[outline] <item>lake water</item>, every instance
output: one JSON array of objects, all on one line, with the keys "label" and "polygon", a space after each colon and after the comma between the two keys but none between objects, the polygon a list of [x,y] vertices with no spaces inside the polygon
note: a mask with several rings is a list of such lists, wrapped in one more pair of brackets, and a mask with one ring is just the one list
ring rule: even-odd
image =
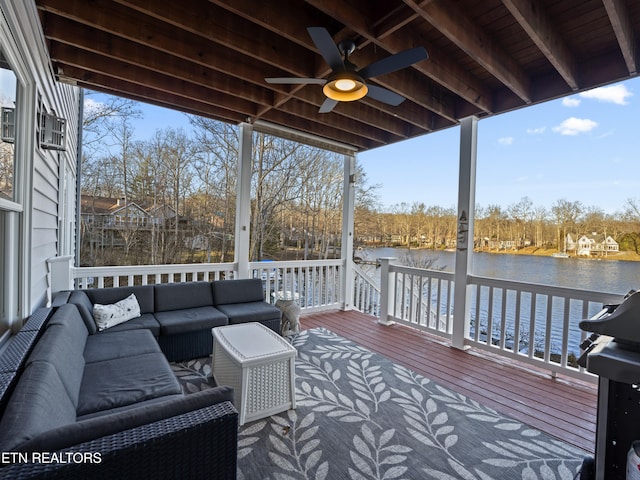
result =
[{"label": "lake water", "polygon": [[[472,274],[479,276],[585,290],[616,294],[625,294],[631,290],[640,289],[640,262],[572,258],[568,259],[538,256],[482,253],[473,253]],[[442,267],[443,271],[453,272],[455,265],[455,252],[380,248],[358,251],[357,255],[366,260],[373,260],[383,257],[395,257],[400,264],[411,264],[420,267],[425,257],[433,262],[432,268]],[[581,332],[577,325],[580,318],[578,313],[572,315],[569,334],[569,351],[579,356],[579,348]],[[562,318],[553,318],[551,330],[552,352],[556,354],[560,347],[562,334]],[[535,344],[539,344],[544,337],[544,331],[538,329],[542,321],[536,324]],[[545,307],[542,303],[536,316],[545,317]],[[507,314],[507,327],[514,325],[512,315]],[[487,305],[481,304],[481,311],[486,315]],[[413,262],[407,262],[407,255],[413,257]],[[484,323],[481,318],[481,329]]]},{"label": "lake water", "polygon": [[[500,254],[473,252],[472,274],[480,276],[510,280],[618,294],[625,294],[632,289],[640,289],[640,262],[573,258],[566,259],[540,256]],[[453,272],[455,265],[455,252],[424,250],[412,250],[388,248],[358,250],[357,255],[368,260],[374,260],[381,257],[394,257],[400,260],[408,254],[417,258],[427,257],[432,259],[436,267],[444,267],[444,271]]]}]

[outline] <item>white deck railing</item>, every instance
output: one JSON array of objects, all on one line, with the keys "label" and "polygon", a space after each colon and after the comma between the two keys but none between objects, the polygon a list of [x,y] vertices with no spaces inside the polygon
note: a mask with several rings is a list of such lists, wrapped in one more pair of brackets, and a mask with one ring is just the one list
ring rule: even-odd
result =
[{"label": "white deck railing", "polygon": [[[469,276],[469,283],[471,287],[468,334],[465,339],[466,344],[546,369],[554,375],[559,372],[578,378],[593,380],[593,376],[575,363],[581,352],[579,345],[587,335],[577,327],[580,320],[592,317],[600,312],[605,304],[618,304],[623,300],[621,295],[474,276]],[[453,301],[454,277],[452,273],[400,266],[391,264],[389,268],[389,292],[381,292],[381,295],[389,295],[389,310],[387,319],[423,330],[449,340],[453,331],[453,322],[466,320],[453,317]]]},{"label": "white deck railing", "polygon": [[[579,344],[586,334],[579,330],[578,321],[597,314],[604,304],[616,304],[622,302],[622,295],[534,284],[474,276],[469,276],[470,296],[466,344],[547,369],[553,374],[560,372],[574,377],[593,379],[591,375],[575,365],[575,360],[580,354]],[[451,340],[454,322],[466,320],[453,317],[454,275],[448,272],[421,269],[389,264],[389,291],[382,292],[380,285],[386,283],[373,278],[358,266],[354,264],[353,281],[353,306],[358,310],[379,317],[383,298],[388,299],[388,320],[408,325]],[[282,295],[295,298],[306,312],[341,308],[345,304],[344,261],[338,260],[250,262],[251,276],[262,279],[267,301],[273,303]],[[236,277],[236,265],[231,263],[137,266],[87,267],[71,267],[71,277],[76,288],[103,287],[227,279]]]},{"label": "white deck railing", "polygon": [[543,365],[554,373],[559,372],[582,378],[591,376],[575,363],[581,353],[580,344],[588,334],[580,330],[577,324],[583,319],[590,318],[598,314],[606,304],[619,304],[624,296],[599,292],[511,281],[475,276],[471,276],[469,282],[473,287],[470,332],[467,344],[536,365]]},{"label": "white deck railing", "polygon": [[76,288],[98,288],[182,282],[199,281],[210,281],[233,277],[235,265],[231,263],[205,264],[183,264],[149,265],[112,266],[90,267],[72,267],[71,276]]},{"label": "white deck railing", "polygon": [[[274,304],[278,297],[284,295],[295,298],[303,309],[310,311],[339,308],[344,302],[342,291],[342,260],[262,262],[251,262],[250,266],[252,278],[261,278],[265,289],[265,299]],[[236,265],[232,263],[205,264],[140,265],[130,266],[84,267],[72,267],[71,276],[76,288],[97,288],[198,281],[209,281],[234,278],[236,274]]]},{"label": "white deck railing", "polygon": [[344,303],[342,280],[344,262],[339,259],[335,260],[288,261],[254,262],[249,263],[253,278],[261,278],[265,287],[265,296],[271,303],[275,303],[279,295],[295,299],[304,311],[319,311],[340,308]]},{"label": "white deck railing", "polygon": [[354,275],[354,290],[353,305],[356,310],[378,317],[380,312],[380,287],[370,275],[359,266],[355,264],[353,265]]}]

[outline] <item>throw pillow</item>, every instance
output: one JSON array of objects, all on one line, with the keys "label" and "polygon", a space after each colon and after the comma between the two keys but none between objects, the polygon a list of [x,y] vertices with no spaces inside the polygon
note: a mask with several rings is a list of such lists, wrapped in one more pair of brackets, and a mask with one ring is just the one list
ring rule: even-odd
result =
[{"label": "throw pillow", "polygon": [[97,304],[93,305],[93,314],[98,330],[101,331],[140,316],[140,308],[135,294],[131,294],[130,296],[116,303],[107,305]]}]

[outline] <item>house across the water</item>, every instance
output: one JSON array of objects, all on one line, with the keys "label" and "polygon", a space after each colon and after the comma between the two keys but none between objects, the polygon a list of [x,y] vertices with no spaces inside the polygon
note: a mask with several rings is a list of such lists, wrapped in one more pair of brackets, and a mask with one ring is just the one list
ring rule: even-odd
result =
[{"label": "house across the water", "polygon": [[600,234],[594,232],[590,234],[583,234],[575,238],[570,234],[567,235],[566,248],[568,252],[572,252],[577,255],[582,256],[599,256],[619,252],[619,244],[610,235]]}]

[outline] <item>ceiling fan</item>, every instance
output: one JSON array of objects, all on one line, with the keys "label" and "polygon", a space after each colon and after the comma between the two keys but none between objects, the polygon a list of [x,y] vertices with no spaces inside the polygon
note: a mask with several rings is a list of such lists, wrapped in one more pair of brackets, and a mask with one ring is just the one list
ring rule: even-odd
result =
[{"label": "ceiling fan", "polygon": [[360,69],[349,60],[349,56],[355,49],[355,43],[351,40],[345,40],[336,45],[327,30],[322,27],[308,27],[308,32],[313,42],[332,71],[328,78],[310,78],[288,77],[265,78],[266,82],[272,84],[312,84],[323,85],[323,91],[327,98],[320,108],[319,113],[328,113],[341,101],[352,101],[360,99],[366,95],[374,99],[390,105],[396,106],[403,102],[405,98],[385,88],[375,85],[366,83],[367,79],[396,71],[428,58],[426,50],[422,47],[417,47],[403,51],[372,63],[364,68]]}]

